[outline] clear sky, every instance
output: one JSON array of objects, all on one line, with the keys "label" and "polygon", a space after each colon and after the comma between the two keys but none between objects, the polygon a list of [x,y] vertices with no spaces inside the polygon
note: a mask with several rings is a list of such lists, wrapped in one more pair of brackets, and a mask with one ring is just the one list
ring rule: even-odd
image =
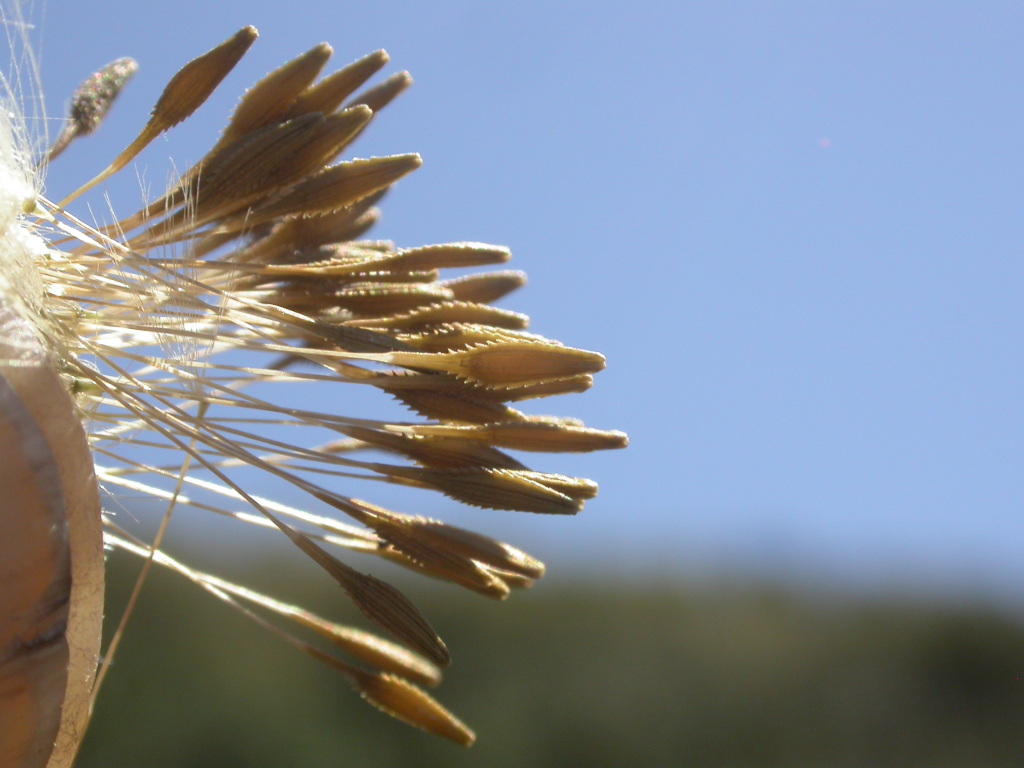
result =
[{"label": "clear sky", "polygon": [[[1024,6],[1019,3],[408,2],[52,0],[41,10],[42,72],[50,114],[59,115],[70,92],[92,70],[118,56],[133,55],[142,68],[98,136],[71,149],[52,174],[62,188],[90,177],[134,135],[166,80],[186,61],[251,23],[262,37],[217,96],[157,149],[186,161],[198,159],[245,85],[320,40],[332,43],[339,66],[381,46],[417,80],[353,148],[358,156],[419,151],[426,164],[389,195],[378,235],[405,245],[475,239],[510,245],[531,283],[504,305],[530,314],[539,333],[606,354],[610,364],[590,393],[548,402],[544,410],[631,433],[629,451],[533,464],[600,480],[602,494],[575,520],[549,520],[503,513],[460,512],[440,497],[420,497],[418,511],[472,524],[525,545],[550,563],[598,563],[619,571],[773,572],[802,579],[1011,591],[1024,580],[1024,277],[1023,48]],[[153,191],[164,184],[167,168],[150,152],[138,172]]]}]

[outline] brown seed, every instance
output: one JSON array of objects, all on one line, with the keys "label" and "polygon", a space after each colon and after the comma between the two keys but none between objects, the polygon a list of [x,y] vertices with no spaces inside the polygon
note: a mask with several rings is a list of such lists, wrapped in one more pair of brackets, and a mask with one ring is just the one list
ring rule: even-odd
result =
[{"label": "brown seed", "polygon": [[[384,189],[422,165],[422,160],[418,153],[385,157],[354,160],[333,165],[300,182],[278,199],[255,210],[250,218],[249,224],[262,222],[286,216],[298,214],[306,216],[332,213],[352,205],[361,199]],[[354,122],[354,130],[360,130],[372,114],[364,108],[357,107],[353,110],[360,118]]]},{"label": "brown seed", "polygon": [[518,402],[524,400],[565,394],[582,393],[591,388],[593,384],[593,377],[588,373],[568,377],[539,382],[534,384],[519,386],[514,389],[509,389],[504,392],[505,399],[510,402]]},{"label": "brown seed", "polygon": [[372,621],[400,641],[441,667],[450,666],[451,658],[443,642],[415,606],[395,588],[368,574],[360,573],[329,554],[306,536],[286,526],[278,525],[294,543],[333,576],[359,609]]},{"label": "brown seed", "polygon": [[407,552],[391,544],[378,550],[377,554],[395,563],[421,574],[457,585],[486,597],[500,601],[506,599],[511,593],[510,587],[503,577],[495,574],[485,566],[470,563],[465,572],[447,567],[439,567],[428,559],[414,557]]},{"label": "brown seed", "polygon": [[421,351],[428,352],[450,352],[490,343],[536,337],[486,325],[462,323],[451,323],[437,326],[417,334],[399,334],[400,338]]},{"label": "brown seed", "polygon": [[495,343],[467,350],[459,363],[456,374],[487,386],[509,386],[528,385],[550,380],[597,372],[605,367],[604,357],[597,353],[574,349],[546,342],[515,341]]},{"label": "brown seed", "polygon": [[519,271],[500,271],[470,275],[446,281],[443,284],[454,292],[456,300],[470,302],[489,303],[498,300],[526,283],[526,275]]},{"label": "brown seed", "polygon": [[442,371],[485,387],[498,388],[511,388],[534,385],[550,381],[596,372],[604,368],[605,358],[598,353],[566,347],[554,342],[526,339],[514,341],[498,341],[448,353],[426,354],[395,353],[388,358],[390,362],[403,367]]},{"label": "brown seed", "polygon": [[[363,283],[343,288],[336,293],[336,305],[357,315],[370,316],[408,311],[412,309],[445,301],[451,298],[450,292],[436,284],[416,284],[376,285]],[[416,348],[409,344],[410,349]]]},{"label": "brown seed", "polygon": [[527,469],[520,462],[489,446],[481,443],[463,439],[429,436],[417,437],[361,427],[338,427],[346,434],[375,447],[396,452],[410,458],[424,466],[441,469],[487,466],[509,469]]},{"label": "brown seed", "polygon": [[227,144],[253,131],[292,117],[297,117],[315,110],[290,114],[290,108],[299,96],[316,78],[332,54],[332,47],[325,43],[321,43],[265,76],[248,90],[239,102],[216,148]]},{"label": "brown seed", "polygon": [[511,592],[504,581],[479,564],[448,549],[435,546],[417,537],[414,531],[403,521],[396,519],[379,519],[373,523],[374,530],[390,545],[380,553],[404,565],[415,568],[431,576],[454,583],[493,599],[504,600]]},{"label": "brown seed", "polygon": [[418,539],[450,550],[468,558],[505,572],[518,574],[531,580],[539,579],[543,576],[545,569],[542,563],[519,549],[477,533],[439,521],[423,518],[412,518],[409,523]]},{"label": "brown seed", "polygon": [[372,207],[386,189],[361,200],[348,208],[318,217],[292,217],[277,223],[269,233],[233,255],[233,260],[254,261],[268,263],[279,261],[301,262],[303,252],[333,243],[355,239],[368,229],[379,218],[379,212]]},{"label": "brown seed", "polygon": [[480,468],[452,470],[437,470],[374,464],[372,469],[393,478],[407,481],[416,486],[436,489],[454,499],[470,505],[485,508],[551,514],[575,514],[582,508],[582,501],[534,478],[543,474],[519,470]]},{"label": "brown seed", "polygon": [[572,477],[551,473],[529,472],[530,479],[572,499],[581,506],[584,501],[594,498],[597,494],[598,488],[597,484],[587,479]]},{"label": "brown seed", "polygon": [[403,71],[389,77],[377,85],[366,90],[352,99],[346,106],[364,105],[370,108],[374,113],[378,112],[412,84],[412,76],[407,72]]},{"label": "brown seed", "polygon": [[471,323],[509,329],[524,329],[528,326],[529,318],[523,314],[493,307],[486,304],[457,301],[449,301],[442,303],[386,317],[351,320],[351,324],[400,330],[406,330],[411,332],[449,323]]},{"label": "brown seed", "polygon": [[355,61],[306,89],[289,108],[289,118],[310,112],[319,112],[327,114],[339,108],[346,98],[389,61],[388,54],[383,50],[378,50]]},{"label": "brown seed", "polygon": [[436,735],[441,736],[465,747],[471,746],[476,738],[473,732],[426,693],[406,681],[391,675],[366,673],[360,670],[354,670],[350,676],[357,688],[367,700],[389,715]]},{"label": "brown seed", "polygon": [[492,445],[515,450],[553,452],[583,452],[627,447],[628,439],[624,432],[592,429],[574,425],[568,425],[554,422],[525,421],[521,422],[507,422],[474,427],[447,425],[425,425],[415,427],[415,433],[455,437],[461,436],[467,439],[485,441]]},{"label": "brown seed", "polygon": [[511,252],[503,247],[471,242],[460,242],[434,245],[396,251],[391,258],[402,264],[403,268],[414,269],[464,268],[476,267],[507,262],[511,257]]},{"label": "brown seed", "polygon": [[462,423],[489,423],[495,421],[520,417],[519,412],[504,405],[500,402],[483,396],[471,389],[436,388],[430,385],[434,377],[422,376],[406,380],[400,375],[384,377],[376,383],[385,391],[420,415],[429,418]]},{"label": "brown seed", "polygon": [[440,682],[441,672],[436,666],[403,647],[366,632],[327,621],[306,611],[296,610],[289,618],[326,638],[347,654],[375,668],[413,680],[420,685],[435,686]]},{"label": "brown seed", "polygon": [[246,26],[225,42],[188,63],[169,81],[153,109],[150,123],[161,132],[181,122],[201,106],[257,39],[258,33],[254,27]]}]

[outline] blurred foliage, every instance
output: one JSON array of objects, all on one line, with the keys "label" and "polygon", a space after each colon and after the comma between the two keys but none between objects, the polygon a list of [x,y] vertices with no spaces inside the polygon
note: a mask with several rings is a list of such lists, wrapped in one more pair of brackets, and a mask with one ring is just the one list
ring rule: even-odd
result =
[{"label": "blurred foliage", "polygon": [[[1024,754],[1024,626],[992,609],[897,600],[810,597],[767,588],[625,584],[543,582],[532,592],[499,605],[440,585],[419,585],[412,595],[447,641],[456,661],[435,695],[478,732],[478,744],[466,751],[394,722],[362,702],[337,675],[300,655],[238,614],[169,573],[151,575],[103,695],[77,766],[147,766],[151,768],[255,768],[259,766],[533,766],[720,766],[725,767],[884,766],[1020,766]],[[349,608],[339,591],[318,578],[315,594],[286,583],[293,568],[266,566],[246,579],[341,619]],[[116,616],[138,564],[113,557],[110,613]]]}]

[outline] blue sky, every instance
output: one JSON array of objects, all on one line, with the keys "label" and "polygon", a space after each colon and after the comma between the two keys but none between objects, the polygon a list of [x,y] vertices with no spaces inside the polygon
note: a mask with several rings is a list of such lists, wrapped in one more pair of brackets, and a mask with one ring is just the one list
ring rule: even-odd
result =
[{"label": "blue sky", "polygon": [[[460,511],[445,500],[419,496],[416,510],[467,523],[525,545],[553,564],[598,565],[618,572],[773,573],[806,580],[1007,592],[1024,577],[1024,394],[1024,316],[1022,98],[1024,6],[1016,3],[628,3],[198,2],[50,1],[41,14],[42,77],[53,116],[80,80],[113,57],[132,55],[142,68],[99,134],[69,151],[50,181],[62,188],[90,177],[134,135],[166,80],[183,63],[250,23],[262,37],[229,80],[196,117],[144,157],[138,174],[153,191],[167,179],[161,155],[197,160],[245,85],[323,39],[333,44],[338,66],[381,46],[393,56],[388,71],[411,70],[416,82],[353,148],[361,156],[418,150],[426,163],[389,195],[378,235],[406,245],[467,239],[508,244],[531,283],[505,305],[531,314],[537,332],[608,355],[609,365],[591,393],[546,403],[544,409],[631,433],[629,451],[532,463],[600,480],[602,494],[574,521]],[[128,179],[130,203],[138,203],[139,181]]]}]

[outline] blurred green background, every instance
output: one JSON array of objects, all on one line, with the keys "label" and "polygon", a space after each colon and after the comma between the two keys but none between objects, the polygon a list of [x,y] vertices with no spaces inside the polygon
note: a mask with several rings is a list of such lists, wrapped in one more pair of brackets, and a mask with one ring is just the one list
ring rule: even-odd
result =
[{"label": "blurred green background", "polygon": [[[105,688],[78,766],[138,766],[188,768],[279,766],[806,766],[1019,766],[1024,758],[1024,629],[1018,616],[970,603],[804,591],[736,583],[680,583],[552,576],[502,605],[438,584],[404,585],[448,643],[455,661],[435,695],[477,731],[478,743],[467,751],[395,722],[364,703],[343,680],[173,574],[158,569],[151,577]],[[328,580],[297,573],[295,558],[281,558],[236,576],[346,622],[354,611]],[[116,618],[140,563],[116,553],[111,556],[110,618]]]}]

